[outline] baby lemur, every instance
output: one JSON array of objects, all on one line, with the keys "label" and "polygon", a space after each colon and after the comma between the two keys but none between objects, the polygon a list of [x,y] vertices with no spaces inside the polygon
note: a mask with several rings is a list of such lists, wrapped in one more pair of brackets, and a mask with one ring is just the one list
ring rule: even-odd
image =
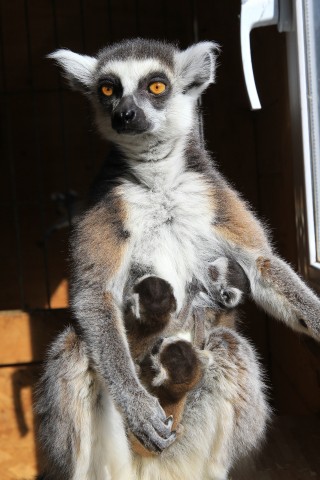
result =
[{"label": "baby lemur", "polygon": [[[172,418],[172,424],[174,429],[182,430],[179,423],[182,417],[187,395],[201,380],[204,368],[207,364],[208,358],[207,354],[202,350],[202,346],[205,341],[206,331],[215,326],[226,326],[234,328],[236,319],[235,310],[249,291],[248,280],[243,270],[235,261],[231,261],[225,258],[219,258],[209,266],[212,282],[209,289],[214,298],[215,308],[196,308],[197,315],[192,307],[196,302],[197,295],[205,293],[195,287],[190,294],[189,308],[184,310],[181,325],[182,330],[175,336],[168,336],[169,332],[175,329],[175,313],[176,305],[172,287],[164,280],[154,276],[148,276],[137,282],[132,291],[132,297],[127,300],[124,317],[131,354],[139,369],[139,376],[146,388],[158,398],[167,416]],[[155,454],[147,450],[133,437],[131,437],[133,451],[144,456],[151,456]],[[159,339],[159,334],[166,336]]]},{"label": "baby lemur", "polygon": [[[210,359],[200,382],[188,395],[183,414],[184,433],[178,439],[157,399],[141,385],[130,351],[123,318],[125,294],[135,283],[137,276],[154,275],[168,282],[173,289],[177,318],[182,319],[193,285],[202,285],[204,293],[198,302],[212,306],[209,265],[220,257],[236,260],[249,278],[251,297],[267,311],[296,330],[320,338],[320,301],[292,270],[273,250],[265,230],[246,204],[216,169],[198,134],[197,99],[214,80],[216,44],[203,41],[184,50],[163,42],[137,39],[121,42],[104,48],[94,58],[60,49],[51,55],[62,68],[72,88],[80,90],[91,103],[99,131],[113,146],[87,209],[76,221],[71,245],[73,270],[71,285],[71,307],[78,324],[77,331],[67,329],[53,345],[42,382],[42,392],[37,406],[40,418],[40,440],[47,454],[51,479],[95,480],[118,479],[224,479],[234,459],[257,444],[263,433],[267,412],[256,356],[247,341],[230,328],[214,327],[206,333],[203,347]],[[163,453],[152,459],[132,456],[126,433],[126,427],[149,450]]]}]

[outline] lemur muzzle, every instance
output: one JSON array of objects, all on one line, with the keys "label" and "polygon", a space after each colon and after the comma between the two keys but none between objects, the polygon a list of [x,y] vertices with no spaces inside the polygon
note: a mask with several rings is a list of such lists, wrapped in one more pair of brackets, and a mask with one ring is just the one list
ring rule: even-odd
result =
[{"label": "lemur muzzle", "polygon": [[113,112],[112,117],[112,128],[119,133],[131,133],[129,134],[141,133],[147,130],[149,126],[149,124],[143,111],[140,107],[137,106],[132,95],[123,97]]}]

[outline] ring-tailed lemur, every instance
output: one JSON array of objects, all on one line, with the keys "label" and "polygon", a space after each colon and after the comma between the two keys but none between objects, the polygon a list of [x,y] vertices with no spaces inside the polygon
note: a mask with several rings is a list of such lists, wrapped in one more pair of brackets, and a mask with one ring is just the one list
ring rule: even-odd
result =
[{"label": "ring-tailed lemur", "polygon": [[[206,287],[209,283],[208,265],[220,256],[236,259],[248,276],[253,299],[273,315],[297,330],[319,337],[320,302],[289,266],[273,252],[264,229],[247,206],[216,170],[198,135],[197,99],[214,79],[216,45],[211,42],[201,42],[183,51],[166,43],[136,39],[105,47],[96,57],[79,55],[67,50],[59,50],[51,55],[63,69],[72,87],[81,90],[91,102],[99,131],[114,144],[88,210],[78,219],[72,241],[73,277],[71,288],[71,306],[78,323],[77,335],[67,330],[55,344],[43,381],[47,388],[38,405],[41,416],[42,441],[48,451],[54,478],[91,479],[107,479],[103,442],[111,439],[104,419],[112,419],[115,436],[111,448],[121,444],[121,455],[111,470],[125,464],[130,452],[123,447],[125,440],[122,417],[133,434],[150,450],[163,451],[161,458],[164,466],[175,437],[157,400],[142,387],[130,354],[123,322],[123,292],[136,274],[154,274],[168,281],[172,285],[178,312],[184,307],[193,280]],[[190,461],[197,465],[197,447],[205,448],[213,470],[206,478],[225,478],[226,469],[237,445],[255,443],[265,417],[265,405],[255,356],[247,342],[236,334],[222,329],[206,338],[206,349],[211,350],[212,363],[203,380],[205,389],[212,390],[208,396],[195,393],[185,407],[185,420],[196,403],[199,413],[199,422],[189,428],[190,438],[198,438],[194,456],[189,454],[188,471],[177,458],[183,473],[158,473],[158,478],[201,478],[200,470],[189,470]],[[239,432],[232,429],[249,420],[250,429],[244,442]],[[152,467],[139,478],[154,478]],[[134,478],[130,472],[128,477],[114,474],[113,478]],[[215,442],[210,456],[209,438]],[[118,408],[124,417],[115,415]],[[182,450],[190,452],[185,444]]]}]

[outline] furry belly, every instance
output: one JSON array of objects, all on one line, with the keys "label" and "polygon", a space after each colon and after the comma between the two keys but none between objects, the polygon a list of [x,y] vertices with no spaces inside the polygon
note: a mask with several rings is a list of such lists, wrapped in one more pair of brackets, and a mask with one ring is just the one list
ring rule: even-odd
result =
[{"label": "furry belly", "polygon": [[171,186],[161,187],[150,190],[130,184],[123,185],[123,193],[128,209],[128,217],[127,228],[130,232],[133,244],[132,258],[133,262],[149,269],[155,274],[169,282],[173,287],[179,309],[181,308],[184,298],[186,285],[195,277],[201,280],[207,264],[212,258],[216,258],[213,238],[212,223],[214,215],[207,186],[200,175],[183,172],[173,182]]},{"label": "furry belly", "polygon": [[165,227],[158,229],[155,235],[150,233],[138,242],[139,248],[134,249],[133,256],[133,262],[145,267],[154,274],[167,281],[173,287],[174,293],[179,311],[184,303],[186,291],[186,286],[192,282],[195,277],[205,285],[209,262],[215,258],[213,246],[206,237],[198,235],[197,232],[172,227]]}]

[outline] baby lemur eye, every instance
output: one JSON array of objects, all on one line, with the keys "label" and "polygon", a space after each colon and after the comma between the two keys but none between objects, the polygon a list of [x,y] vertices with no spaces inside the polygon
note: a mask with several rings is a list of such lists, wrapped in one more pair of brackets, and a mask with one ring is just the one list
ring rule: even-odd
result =
[{"label": "baby lemur eye", "polygon": [[101,93],[102,91],[103,95],[110,97],[113,93],[113,87],[109,85],[103,85],[101,88]]},{"label": "baby lemur eye", "polygon": [[149,91],[152,93],[157,95],[162,93],[164,92],[166,88],[166,84],[162,82],[152,82],[148,87]]}]

